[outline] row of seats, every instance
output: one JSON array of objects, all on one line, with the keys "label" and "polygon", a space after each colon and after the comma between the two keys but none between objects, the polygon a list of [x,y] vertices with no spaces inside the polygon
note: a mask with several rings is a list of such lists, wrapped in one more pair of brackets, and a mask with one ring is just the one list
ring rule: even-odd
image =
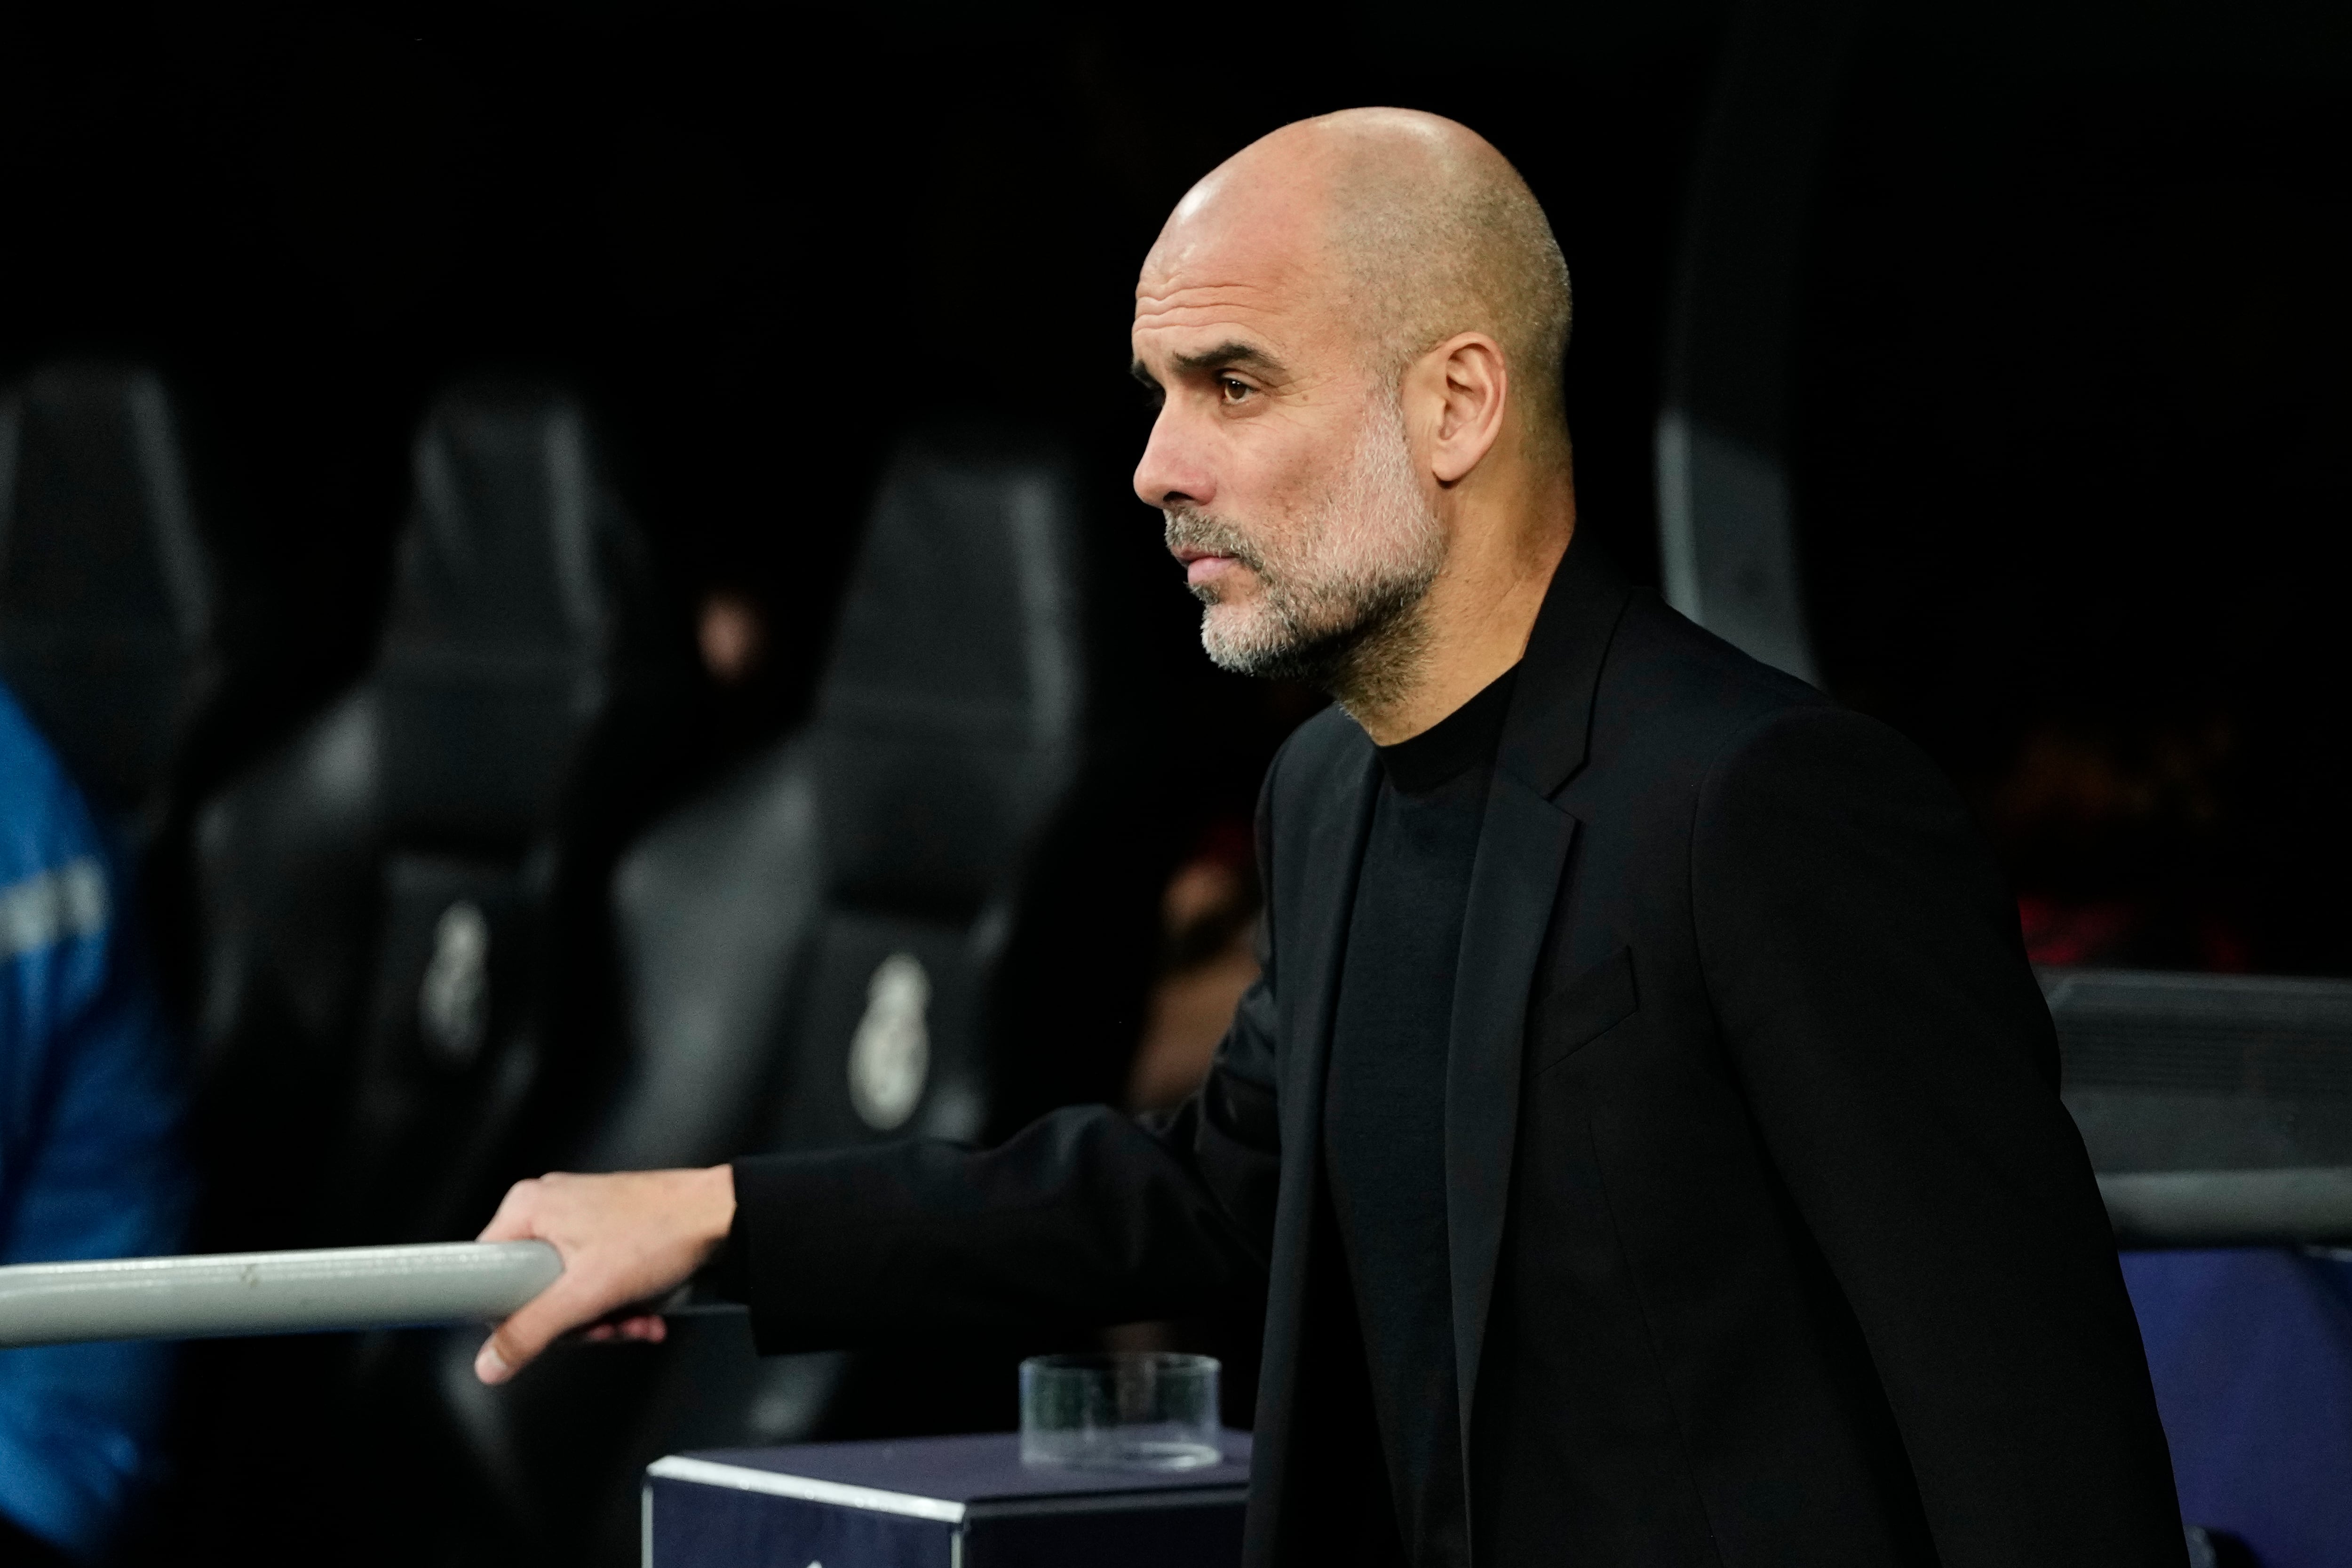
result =
[{"label": "row of seats", "polygon": [[133,846],[152,840],[168,807],[176,740],[193,728],[213,677],[215,586],[207,550],[195,523],[169,401],[152,372],[65,364],[40,371],[0,398],[0,672],[98,806],[114,817]]},{"label": "row of seats", "polygon": [[[650,586],[646,542],[606,476],[583,407],[543,386],[461,386],[436,402],[416,439],[413,504],[376,658],[356,685],[204,799],[186,798],[173,757],[220,693],[209,558],[179,469],[163,385],[145,371],[69,366],[32,376],[0,414],[0,672],[150,858],[185,851],[154,879],[185,882],[190,1021],[205,1247],[351,1244],[469,1237],[510,1180],[549,1167],[625,1169],[908,1134],[989,1138],[1055,1102],[1115,1097],[1128,1064],[1106,1021],[1136,1018],[1152,955],[1164,850],[1137,826],[1156,777],[1137,693],[1096,689],[1113,621],[1088,614],[1088,536],[1070,466],[1049,443],[997,431],[936,432],[904,442],[882,479],[805,725],[667,810],[698,675]],[[889,1395],[891,1366],[824,1356],[757,1363],[740,1319],[698,1319],[666,1345],[560,1353],[505,1390],[484,1391],[465,1372],[478,1335],[427,1332],[200,1347],[190,1354],[178,1431],[185,1468],[156,1534],[234,1546],[243,1560],[306,1557],[360,1517],[380,1524],[360,1553],[410,1561],[627,1560],[634,1552],[634,1468],[667,1446],[959,1423],[971,1408]],[[896,1370],[931,1389],[1010,1385],[1003,1346],[908,1346]]]}]

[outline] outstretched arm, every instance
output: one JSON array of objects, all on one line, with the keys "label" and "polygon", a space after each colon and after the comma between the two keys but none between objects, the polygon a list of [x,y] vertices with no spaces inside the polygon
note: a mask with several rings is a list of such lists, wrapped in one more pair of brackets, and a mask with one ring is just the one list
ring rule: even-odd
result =
[{"label": "outstretched arm", "polygon": [[[1185,1313],[1263,1290],[1279,1163],[1273,910],[1257,938],[1261,976],[1243,999],[1205,1084],[1172,1118],[1144,1122],[1101,1105],[1054,1111],[992,1151],[925,1140],[745,1159],[727,1167],[611,1175],[550,1175],[512,1188],[482,1240],[543,1239],[556,1246],[566,1269],[557,1282],[502,1324],[477,1359],[484,1381],[501,1383],[567,1331],[658,1340],[661,1319],[627,1310],[673,1291],[730,1241],[761,1351],[852,1348],[882,1336],[943,1323],[1109,1322]],[[1261,866],[1267,860],[1269,824],[1264,795],[1257,817]]]},{"label": "outstretched arm", "polygon": [[718,1167],[606,1175],[551,1174],[511,1188],[481,1240],[543,1239],[556,1247],[565,1268],[556,1283],[502,1323],[477,1357],[483,1381],[502,1383],[566,1331],[657,1340],[665,1331],[657,1315],[623,1315],[678,1288],[735,1235],[761,1350],[845,1348],[913,1326],[954,1322],[1114,1321],[1192,1311],[1261,1287],[1270,1239],[1278,1152],[1273,1087],[1272,997],[1265,979],[1244,998],[1206,1085],[1168,1121],[1149,1125],[1104,1106],[1072,1108],[1048,1115],[996,1150],[976,1151],[933,1140],[752,1159]]}]

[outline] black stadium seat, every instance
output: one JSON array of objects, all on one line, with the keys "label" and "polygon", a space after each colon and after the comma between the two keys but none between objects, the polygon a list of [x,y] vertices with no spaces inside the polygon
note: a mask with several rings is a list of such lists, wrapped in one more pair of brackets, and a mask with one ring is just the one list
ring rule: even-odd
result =
[{"label": "black stadium seat", "polygon": [[[415,505],[378,659],[358,686],[205,811],[197,858],[205,948],[201,1047],[221,1225],[260,1239],[390,1240],[468,1230],[527,1105],[546,1093],[555,1050],[578,1051],[578,1038],[554,1039],[606,963],[598,938],[604,877],[644,758],[635,742],[685,671],[662,643],[641,543],[599,471],[582,411],[560,395],[477,388],[446,396],[428,417],[415,450]],[[325,1177],[308,1213],[267,1218],[271,1205],[235,1179],[233,1153],[250,1150],[275,1166],[291,1143],[310,1142],[299,1167]]]},{"label": "black stadium seat", "polygon": [[[208,1186],[199,1237],[205,1247],[357,1244],[471,1237],[505,1185],[579,1139],[578,1117],[607,1097],[616,1053],[607,890],[613,858],[683,763],[696,689],[684,620],[666,618],[637,534],[604,478],[582,409],[555,393],[490,385],[445,395],[428,415],[415,448],[415,503],[378,658],[357,686],[204,809],[195,838],[203,949],[197,1143]],[[388,1496],[415,1500],[395,1516],[438,1528],[450,1511],[434,1482],[432,1389],[416,1359],[438,1341],[410,1334],[335,1343],[260,1342],[200,1351],[184,1415],[186,1531],[224,1541],[331,1527],[336,1515],[383,1514]]]},{"label": "black stadium seat", "polygon": [[[695,1018],[716,999],[760,990],[757,971],[791,969],[800,982],[786,1011],[743,1016],[736,1050],[763,1059],[769,1075],[755,1119],[729,1129],[716,1149],[822,1147],[916,1134],[972,1140],[1002,1135],[1053,1104],[1115,1097],[1127,1064],[1104,1025],[1135,1016],[1152,949],[1150,835],[1140,817],[1139,714],[1118,694],[1092,691],[1080,510],[1066,467],[1037,452],[953,448],[930,440],[904,448],[889,472],[850,584],[811,723],[717,793],[660,826],[630,854],[615,889],[637,1033],[636,1084],[650,1097],[675,1073],[667,1058],[696,1041]],[[680,914],[703,903],[685,885],[698,863],[717,888],[756,889],[781,912],[764,963],[685,936]],[[615,1166],[639,1163],[615,1126],[591,1159]]]},{"label": "black stadium seat", "polygon": [[86,363],[43,367],[0,398],[0,674],[100,807],[114,816],[135,849],[143,847],[163,819],[177,743],[213,677],[214,583],[208,552],[196,529],[170,405],[161,381],[151,370]]},{"label": "black stadium seat", "polygon": [[[1122,1082],[1156,943],[1156,898],[1167,864],[1144,730],[1155,715],[1123,677],[1118,645],[1133,629],[1090,620],[1100,541],[1088,538],[1071,467],[1049,448],[971,435],[910,441],[890,466],[853,574],[810,723],[656,826],[624,858],[614,887],[631,1038],[628,1074],[604,1122],[571,1163],[602,1169],[714,1163],[750,1150],[821,1147],[917,1134],[989,1141],[1054,1104],[1115,1098]],[[634,1541],[635,1469],[670,1447],[989,1424],[1010,1415],[1013,1352],[1004,1346],[913,1345],[882,1355],[753,1360],[740,1318],[678,1320],[663,1347],[562,1349],[467,1418],[483,1473],[520,1478],[509,1509],[517,1530],[556,1517],[596,1530],[588,1561],[626,1561]]]}]

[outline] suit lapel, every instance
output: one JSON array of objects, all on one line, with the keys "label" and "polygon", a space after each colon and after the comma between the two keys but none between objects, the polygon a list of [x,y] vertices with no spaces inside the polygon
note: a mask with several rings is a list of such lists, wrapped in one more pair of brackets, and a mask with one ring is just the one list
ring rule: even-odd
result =
[{"label": "suit lapel", "polygon": [[1340,963],[1376,793],[1377,755],[1360,731],[1353,739],[1360,754],[1342,760],[1303,802],[1277,801],[1281,829],[1276,837],[1271,894],[1280,1016],[1277,1072],[1280,1174],[1272,1249],[1275,1268],[1264,1342],[1258,1444],[1253,1458],[1253,1503],[1246,1530],[1245,1562],[1262,1565],[1283,1554],[1282,1542],[1302,1530],[1281,1513],[1283,1498],[1310,1463],[1291,1451],[1305,1423],[1296,1406],[1304,1356],[1311,1247],[1319,1199],[1321,1105]]},{"label": "suit lapel", "polygon": [[1578,824],[1574,817],[1499,770],[1487,801],[1465,916],[1451,1018],[1445,1109],[1448,1245],[1460,1424],[1466,1469],[1474,1394],[1506,1216],[1514,1152],[1526,1013],[1550,912]]},{"label": "suit lapel", "polygon": [[1481,830],[1465,910],[1450,1024],[1445,1114],[1448,1247],[1464,1475],[1467,1482],[1475,1394],[1505,1226],[1515,1147],[1527,1007],[1578,823],[1552,799],[1587,759],[1592,704],[1603,658],[1631,590],[1589,547],[1571,550],[1557,571],[1514,685]]}]

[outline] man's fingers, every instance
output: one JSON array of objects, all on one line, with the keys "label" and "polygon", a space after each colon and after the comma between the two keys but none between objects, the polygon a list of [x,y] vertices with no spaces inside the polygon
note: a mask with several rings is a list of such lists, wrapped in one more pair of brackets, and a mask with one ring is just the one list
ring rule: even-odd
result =
[{"label": "man's fingers", "polygon": [[478,1353],[474,1370],[484,1384],[496,1384],[509,1380],[565,1332],[579,1327],[581,1339],[590,1342],[625,1341],[656,1343],[666,1342],[667,1323],[659,1313],[639,1313],[615,1320],[598,1321],[573,1315],[568,1323],[560,1306],[543,1313],[537,1311],[555,1291],[551,1289],[498,1327]]},{"label": "man's fingers", "polygon": [[538,1356],[561,1334],[601,1317],[607,1307],[576,1286],[567,1289],[568,1277],[559,1277],[558,1281],[500,1323],[478,1352],[475,1364],[478,1376],[486,1384],[502,1384]]}]

